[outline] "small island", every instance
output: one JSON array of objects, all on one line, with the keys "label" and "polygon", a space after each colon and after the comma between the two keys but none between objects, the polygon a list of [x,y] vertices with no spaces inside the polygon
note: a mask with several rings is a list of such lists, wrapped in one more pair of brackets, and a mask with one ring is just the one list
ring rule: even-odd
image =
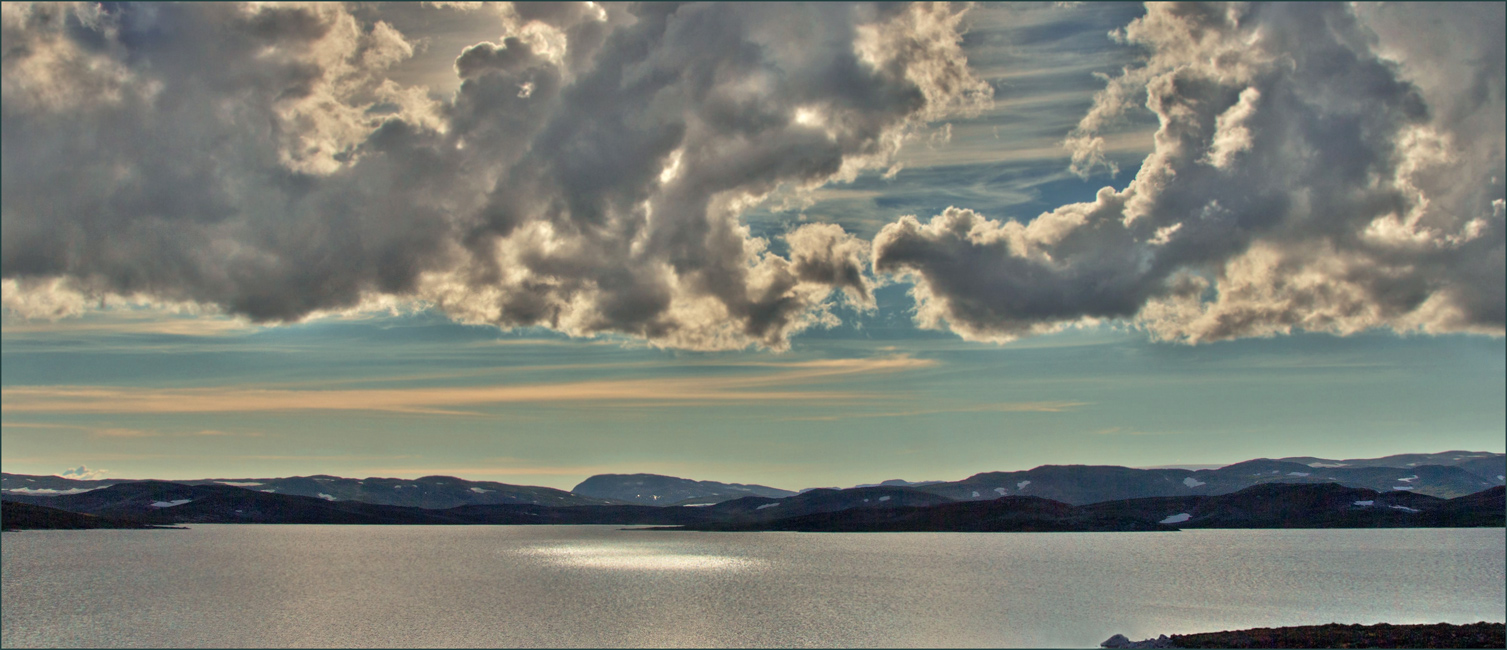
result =
[{"label": "small island", "polygon": [[1105,648],[1501,648],[1507,645],[1507,632],[1503,623],[1480,622],[1466,625],[1438,624],[1394,625],[1385,623],[1370,625],[1347,625],[1335,623],[1320,625],[1252,629],[1167,636],[1136,642],[1117,634],[1100,645]]}]

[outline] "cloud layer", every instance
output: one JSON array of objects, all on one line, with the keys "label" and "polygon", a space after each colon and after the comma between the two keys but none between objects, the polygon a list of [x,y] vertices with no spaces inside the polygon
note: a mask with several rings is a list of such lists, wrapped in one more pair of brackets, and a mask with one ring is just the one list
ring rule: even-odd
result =
[{"label": "cloud layer", "polygon": [[463,83],[450,101],[438,102],[385,76],[416,47],[386,22],[365,23],[334,5],[5,5],[3,274],[7,307],[27,315],[65,316],[106,295],[210,305],[263,322],[352,308],[383,295],[430,302],[459,320],[503,326],[543,325],[577,335],[615,331],[685,348],[785,347],[794,330],[835,321],[828,309],[833,291],[858,308],[872,307],[866,245],[831,225],[811,224],[788,232],[788,255],[775,255],[738,220],[740,212],[777,188],[812,188],[888,163],[905,139],[924,122],[988,105],[992,89],[973,76],[959,47],[962,9],[945,5],[527,5],[456,9],[497,23],[501,38],[465,49],[454,62]]},{"label": "cloud layer", "polygon": [[833,224],[803,223],[774,242],[753,235],[740,215],[775,192],[799,192],[893,166],[902,144],[933,124],[989,107],[993,90],[970,70],[961,39],[967,8],[942,4],[436,4],[497,26],[498,38],[466,48],[453,60],[460,87],[444,102],[391,77],[423,44],[367,12],[336,5],[129,4],[113,5],[4,5],[0,269],[6,308],[26,316],[69,316],[103,303],[206,307],[273,323],[403,301],[432,305],[458,321],[510,327],[542,325],[574,335],[617,333],[689,349],[785,348],[795,331],[839,323],[833,305],[874,309],[873,287],[893,276],[915,283],[916,322],[976,340],[1004,341],[1093,319],[1130,319],[1161,339],[1198,342],[1303,330],[1349,333],[1380,327],[1402,331],[1504,333],[1504,14],[1501,5],[1451,6],[1428,24],[1409,6],[1156,4],[1113,37],[1143,48],[1146,56],[1110,79],[1066,140],[1075,173],[1108,169],[1118,133],[1143,106],[1160,120],[1154,148],[1127,187],[1020,222],[956,206],[928,219],[901,216],[867,242]]},{"label": "cloud layer", "polygon": [[[1400,28],[1373,30],[1341,4],[1193,5],[1158,3],[1115,36],[1146,47],[1148,59],[1111,80],[1067,141],[1080,174],[1104,164],[1104,135],[1141,103],[1160,119],[1154,149],[1124,191],[1104,188],[1093,202],[1067,205],[1025,223],[992,220],[966,209],[952,208],[926,221],[907,216],[883,229],[874,240],[875,269],[912,278],[922,326],[947,327],[969,339],[1004,341],[1090,318],[1133,318],[1158,338],[1196,342],[1306,330],[1346,334],[1377,327],[1426,332],[1504,332],[1504,286],[1502,7],[1481,5],[1451,48],[1428,48],[1432,41]],[[1406,18],[1380,12],[1398,27]]]}]

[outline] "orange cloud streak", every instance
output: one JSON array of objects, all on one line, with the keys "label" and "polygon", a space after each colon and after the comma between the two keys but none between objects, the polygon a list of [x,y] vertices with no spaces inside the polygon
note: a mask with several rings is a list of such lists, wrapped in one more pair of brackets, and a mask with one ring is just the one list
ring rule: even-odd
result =
[{"label": "orange cloud streak", "polygon": [[[933,365],[930,361],[894,357],[882,359],[793,362],[784,373],[734,377],[665,378],[515,385],[378,389],[313,390],[231,387],[168,389],[67,386],[5,388],[0,391],[0,413],[194,413],[328,410],[415,413],[466,414],[454,408],[482,404],[582,402],[644,402],[663,403],[851,400],[875,398],[874,394],[846,391],[789,390],[786,386],[859,373],[892,372]],[[780,389],[752,390],[775,385]]]}]

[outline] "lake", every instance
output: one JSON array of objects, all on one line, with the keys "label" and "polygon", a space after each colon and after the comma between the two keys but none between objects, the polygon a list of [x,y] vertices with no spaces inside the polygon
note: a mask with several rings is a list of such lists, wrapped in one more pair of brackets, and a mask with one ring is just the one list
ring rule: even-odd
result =
[{"label": "lake", "polygon": [[700,533],[627,530],[609,526],[410,526],[194,525],[188,530],[29,531],[3,534],[3,628],[0,645],[117,647],[750,646],[772,647],[941,646],[1093,647],[1116,632],[1132,638],[1264,626],[1337,623],[1501,622],[1504,617],[1504,529],[1208,530],[1167,533]]}]

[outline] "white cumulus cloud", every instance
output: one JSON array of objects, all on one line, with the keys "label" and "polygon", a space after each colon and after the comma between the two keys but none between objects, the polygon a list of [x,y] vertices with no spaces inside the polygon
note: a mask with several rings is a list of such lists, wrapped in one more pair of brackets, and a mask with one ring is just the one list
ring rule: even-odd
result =
[{"label": "white cumulus cloud", "polygon": [[109,470],[97,469],[90,469],[82,465],[78,467],[67,469],[56,475],[64,478],[78,480],[99,480],[104,478]]},{"label": "white cumulus cloud", "polygon": [[[1415,33],[1393,48],[1345,4],[1192,5],[1156,3],[1115,37],[1145,47],[1149,57],[1110,80],[1067,142],[1079,173],[1103,163],[1102,138],[1124,114],[1143,105],[1160,120],[1153,150],[1124,191],[1104,187],[1093,202],[1067,205],[1023,223],[993,219],[956,207],[926,221],[907,216],[881,229],[873,244],[876,270],[912,279],[921,326],[950,329],[969,339],[1002,341],[1094,318],[1132,319],[1158,338],[1196,342],[1306,330],[1346,334],[1379,327],[1400,331],[1504,333],[1503,85],[1501,56],[1502,6],[1472,7],[1472,28],[1430,38],[1474,40],[1475,44],[1427,48]],[[1438,68],[1450,71],[1451,82],[1413,81]],[[1473,92],[1467,100],[1428,90],[1430,85]],[[1408,65],[1417,49],[1429,50],[1423,64]]]}]

